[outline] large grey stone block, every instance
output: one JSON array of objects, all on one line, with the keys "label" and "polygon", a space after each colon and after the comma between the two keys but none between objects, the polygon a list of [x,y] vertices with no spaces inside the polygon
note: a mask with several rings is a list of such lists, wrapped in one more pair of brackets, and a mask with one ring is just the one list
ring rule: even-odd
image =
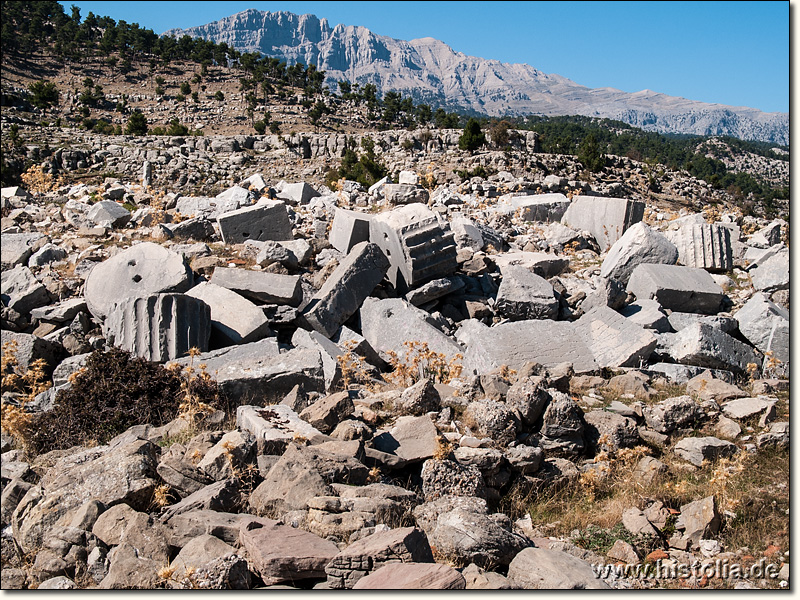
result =
[{"label": "large grey stone block", "polygon": [[788,367],[790,347],[789,311],[769,300],[764,293],[758,292],[738,311],[733,315],[739,325],[739,329],[744,337],[763,353],[772,352],[774,358],[778,359]]},{"label": "large grey stone block", "polygon": [[117,202],[110,200],[103,200],[92,205],[87,214],[88,219],[96,226],[114,228],[123,227],[131,218],[131,213]]},{"label": "large grey stone block", "polygon": [[268,320],[263,310],[242,296],[233,291],[209,282],[204,282],[186,292],[188,296],[201,300],[210,307],[210,311],[212,329],[211,338],[211,347],[217,347],[253,342],[272,334]]},{"label": "large grey stone block", "polygon": [[280,404],[261,407],[250,405],[238,406],[236,413],[236,426],[243,431],[250,432],[258,440],[264,440],[265,449],[279,454],[283,452],[289,444],[299,436],[309,440],[321,435],[321,432],[300,417],[288,406]]},{"label": "large grey stone block", "polygon": [[633,225],[612,246],[602,264],[600,273],[602,277],[616,279],[626,285],[634,269],[640,264],[667,264],[674,265],[678,258],[678,249],[662,234],[650,228],[647,224],[641,222]]},{"label": "large grey stone block", "polygon": [[300,277],[296,275],[286,275],[238,268],[216,267],[212,276],[210,283],[229,289],[255,302],[278,304],[284,304],[297,307],[302,299],[302,290],[300,286]]},{"label": "large grey stone block", "polygon": [[143,242],[132,247],[95,266],[87,277],[84,287],[84,296],[90,312],[96,317],[102,319],[108,315],[114,304],[126,298],[145,297],[153,294],[173,292],[185,292],[191,287],[193,280],[192,273],[180,255],[151,242]]},{"label": "large grey stone block", "polygon": [[[14,342],[16,346],[16,355],[17,364],[23,372],[28,370],[29,366],[34,360],[41,359],[46,363],[45,371],[48,375],[53,372],[66,353],[61,345],[31,334],[13,332],[6,330],[2,330],[1,335],[0,346],[4,346],[8,343]],[[4,355],[5,350],[1,350]]]},{"label": "large grey stone block", "polygon": [[50,296],[46,289],[36,278],[28,267],[18,264],[15,268],[3,271],[0,275],[0,297],[3,305],[8,307],[21,314],[28,314],[31,310],[50,304]]},{"label": "large grey stone block", "polygon": [[668,350],[671,357],[677,362],[683,364],[742,372],[746,371],[748,364],[752,363],[757,365],[761,362],[751,347],[718,329],[707,324],[697,323],[683,329],[674,335]]},{"label": "large grey stone block", "polygon": [[116,305],[103,324],[104,335],[110,343],[135,355],[154,362],[166,362],[186,355],[191,348],[197,348],[202,352],[207,351],[211,330],[211,312],[209,306],[201,300],[182,294],[157,294],[144,298],[126,298]]},{"label": "large grey stone block", "polygon": [[548,368],[567,362],[571,362],[576,373],[593,371],[599,368],[592,353],[573,325],[567,322],[532,320],[505,323],[489,327],[476,320],[469,320],[461,323],[461,327],[456,333],[456,338],[466,349],[464,360],[465,372],[474,372],[479,375],[488,373],[505,365],[513,369],[520,369],[526,362],[536,362]]},{"label": "large grey stone block", "polygon": [[502,271],[502,280],[497,293],[495,308],[503,316],[512,320],[541,319],[553,319],[557,317],[559,304],[552,286],[548,281],[524,267],[518,266],[507,266]]},{"label": "large grey stone block", "polygon": [[584,314],[574,325],[578,333],[592,352],[596,363],[601,367],[637,366],[648,359],[657,344],[657,339],[651,332],[634,323],[608,307],[599,306]]},{"label": "large grey stone block", "polygon": [[284,202],[274,200],[261,200],[254,206],[241,208],[218,216],[217,221],[223,241],[228,244],[241,243],[249,239],[260,241],[273,240],[292,240],[292,228]]},{"label": "large grey stone block", "polygon": [[433,279],[449,275],[457,269],[456,248],[452,233],[444,231],[439,225],[434,213],[424,205],[413,204],[375,215],[370,223],[370,241],[377,244],[390,261],[390,268],[386,276],[399,293],[405,293],[409,289]]},{"label": "large grey stone block", "polygon": [[394,204],[427,203],[429,199],[429,192],[421,186],[401,183],[395,184],[386,183],[383,187],[384,196],[387,202]]},{"label": "large grey stone block", "polygon": [[707,314],[714,314],[719,311],[724,292],[707,271],[696,268],[674,265],[652,264],[640,264],[634,269],[627,286],[627,291],[633,293],[637,299],[656,299],[663,308],[683,312],[695,312]]},{"label": "large grey stone block", "polygon": [[320,196],[321,194],[309,184],[304,182],[300,182],[292,184],[284,184],[277,195],[278,198],[288,200],[295,204],[306,204],[313,198]]},{"label": "large grey stone block", "polygon": [[594,237],[602,251],[608,250],[623,234],[632,225],[642,220],[644,213],[644,203],[627,199],[586,196],[581,195],[573,198],[562,219],[562,223],[576,229],[589,231]]},{"label": "large grey stone block", "polygon": [[329,237],[329,241],[332,246],[341,253],[346,254],[356,245],[362,242],[369,241],[369,237],[371,215],[355,211],[348,210],[336,207]]},{"label": "large grey stone block", "polygon": [[302,317],[310,327],[330,338],[346,320],[358,311],[363,301],[383,278],[390,266],[389,261],[376,244],[362,242],[354,247],[331,274],[303,311]]},{"label": "large grey stone block", "polygon": [[337,358],[343,354],[343,350],[335,343],[323,335],[316,331],[308,331],[298,328],[292,337],[292,345],[296,348],[305,348],[314,350],[319,352],[323,367],[325,379],[325,388],[328,392],[333,389],[340,383],[341,377],[341,367]]},{"label": "large grey stone block", "polygon": [[677,248],[679,262],[685,266],[701,268],[711,271],[729,271],[733,265],[733,255],[730,230],[722,225],[705,223],[701,224],[695,224],[687,223],[678,229],[666,232],[666,236]]},{"label": "large grey stone block", "polygon": [[3,269],[8,269],[18,265],[26,265],[30,256],[48,242],[47,236],[37,233],[3,233],[2,238],[2,244],[0,244],[0,263]]},{"label": "large grey stone block", "polygon": [[509,266],[519,266],[524,267],[541,277],[548,278],[556,276],[562,273],[569,265],[569,259],[565,257],[543,252],[523,252],[509,252],[493,255],[492,258],[501,271]]},{"label": "large grey stone block", "polygon": [[560,221],[570,204],[570,200],[562,193],[549,193],[523,196],[512,196],[503,203],[501,210],[508,207],[505,211],[513,213],[517,212],[520,218],[526,221],[543,222],[553,222]]},{"label": "large grey stone block", "polygon": [[757,290],[769,293],[780,290],[789,288],[789,250],[785,249],[777,252],[762,263],[756,269],[749,271],[753,285]]}]

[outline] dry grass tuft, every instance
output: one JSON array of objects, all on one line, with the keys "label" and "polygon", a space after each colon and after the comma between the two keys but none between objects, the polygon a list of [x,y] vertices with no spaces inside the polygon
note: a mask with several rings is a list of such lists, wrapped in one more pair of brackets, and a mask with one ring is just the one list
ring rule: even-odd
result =
[{"label": "dry grass tuft", "polygon": [[393,371],[384,377],[388,380],[401,386],[409,386],[425,378],[435,382],[446,384],[459,377],[463,368],[461,362],[463,355],[457,354],[448,361],[445,355],[431,350],[426,342],[414,341],[405,341],[404,345],[407,349],[402,359],[394,351],[389,351],[390,361]]}]

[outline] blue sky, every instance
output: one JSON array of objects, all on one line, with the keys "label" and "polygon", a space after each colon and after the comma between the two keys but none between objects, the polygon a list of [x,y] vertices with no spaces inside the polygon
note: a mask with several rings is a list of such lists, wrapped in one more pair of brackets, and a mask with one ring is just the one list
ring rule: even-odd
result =
[{"label": "blue sky", "polygon": [[751,107],[770,112],[789,110],[789,1],[729,2],[352,2],[142,1],[114,2],[74,0],[61,2],[68,13],[72,3],[81,8],[82,17],[90,12],[141,24],[160,34],[173,27],[185,28],[209,23],[248,8],[270,11],[283,10],[300,14],[309,13],[328,20],[330,24],[363,25],[375,33],[401,39],[433,37],[466,54],[508,62],[525,63],[547,73],[557,73],[587,87],[614,87],[630,93],[645,89],[696,100]]}]

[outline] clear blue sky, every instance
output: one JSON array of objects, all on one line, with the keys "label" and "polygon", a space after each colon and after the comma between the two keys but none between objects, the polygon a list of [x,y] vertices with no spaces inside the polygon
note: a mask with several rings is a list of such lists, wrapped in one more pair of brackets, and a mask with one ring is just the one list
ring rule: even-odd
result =
[{"label": "clear blue sky", "polygon": [[171,28],[184,28],[206,24],[249,8],[311,14],[328,19],[330,24],[363,25],[375,33],[401,39],[433,37],[466,54],[508,62],[525,63],[547,73],[557,73],[587,87],[614,87],[630,93],[645,89],[696,100],[751,107],[770,112],[789,110],[790,1],[721,2],[376,2],[170,1],[114,2],[74,0],[61,2],[68,14],[72,3],[81,8],[82,17],[91,12],[147,27],[160,34]]}]

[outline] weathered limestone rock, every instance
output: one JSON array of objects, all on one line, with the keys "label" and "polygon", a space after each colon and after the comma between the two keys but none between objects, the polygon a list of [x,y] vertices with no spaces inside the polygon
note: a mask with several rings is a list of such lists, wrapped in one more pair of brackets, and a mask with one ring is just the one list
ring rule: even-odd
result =
[{"label": "weathered limestone rock", "polygon": [[581,195],[573,198],[562,219],[562,223],[576,229],[588,231],[594,236],[602,252],[608,250],[623,234],[630,227],[643,219],[645,203],[627,199],[598,197]]},{"label": "weathered limestone rock", "polygon": [[173,237],[178,239],[207,240],[211,239],[215,232],[212,224],[206,217],[197,217],[172,224],[166,224],[165,227],[172,233]]},{"label": "weathered limestone rock", "polygon": [[452,233],[444,231],[439,225],[434,213],[424,205],[413,204],[375,215],[370,222],[370,241],[379,246],[391,263],[386,277],[399,293],[405,293],[409,289],[432,279],[446,276],[456,271],[456,248]]},{"label": "weathered limestone rock", "polygon": [[67,251],[62,248],[51,243],[45,244],[45,245],[33,254],[32,254],[28,261],[28,267],[41,267],[51,263],[65,259],[68,255]]},{"label": "weathered limestone rock", "polygon": [[488,437],[501,446],[506,446],[515,439],[519,428],[519,423],[517,417],[512,408],[508,407],[505,403],[487,399],[480,399],[468,404],[464,412],[463,421],[470,429],[474,435],[481,437]]},{"label": "weathered limestone rock", "polygon": [[300,277],[296,275],[286,275],[236,268],[216,267],[209,283],[211,283],[233,291],[255,302],[288,305],[297,307],[302,299],[302,291],[300,285]]},{"label": "weathered limestone rock", "polygon": [[49,240],[47,236],[39,233],[3,233],[2,240],[2,245],[0,245],[0,263],[3,269],[10,269],[18,265],[27,265],[29,259],[31,255],[45,245]]},{"label": "weathered limestone rock", "polygon": [[677,248],[679,262],[684,266],[701,268],[711,271],[729,271],[733,265],[733,256],[730,232],[728,228],[718,224],[695,224],[687,223],[678,229],[666,232],[666,236]]},{"label": "weathered limestone rock", "polygon": [[756,290],[768,293],[789,288],[789,249],[784,249],[776,253],[750,272],[751,279]]},{"label": "weathered limestone rock", "polygon": [[709,314],[714,314],[719,311],[724,292],[714,281],[709,273],[701,269],[673,265],[641,264],[635,268],[628,283],[627,290],[635,295],[638,300],[655,298],[663,308],[683,312],[695,312]]},{"label": "weathered limestone rock", "polygon": [[651,332],[634,323],[607,307],[597,307],[584,314],[575,324],[576,330],[592,353],[597,364],[602,367],[636,366],[647,360],[657,344],[657,340]]},{"label": "weathered limestone rock", "polygon": [[464,288],[465,285],[462,279],[457,277],[452,277],[436,279],[408,292],[405,297],[408,302],[415,306],[420,306],[446,295]]},{"label": "weathered limestone rock", "polygon": [[601,440],[606,440],[600,446],[600,450],[613,451],[627,447],[631,447],[637,444],[639,439],[636,423],[633,419],[617,414],[603,410],[594,410],[583,414],[586,424],[587,440],[595,446]]},{"label": "weathered limestone rock", "polygon": [[268,525],[254,520],[243,524],[241,528],[240,543],[245,550],[254,571],[258,573],[266,585],[271,585],[308,579],[317,579],[326,577],[325,567],[338,553],[338,549],[334,543],[302,530],[279,524]]},{"label": "weathered limestone rock", "polygon": [[244,344],[256,341],[272,334],[267,317],[259,307],[235,292],[213,283],[204,282],[187,291],[187,296],[198,299],[210,307],[211,329],[211,346],[217,348],[236,344]]},{"label": "weathered limestone rock", "polygon": [[396,204],[427,203],[429,197],[429,193],[426,189],[419,185],[413,185],[404,183],[392,184],[388,183],[383,186],[384,197],[389,204]]},{"label": "weathered limestone rock", "polygon": [[669,347],[669,354],[678,363],[720,369],[724,369],[740,373],[747,370],[747,365],[751,363],[758,365],[760,361],[752,348],[718,329],[704,323],[697,323],[683,329],[675,334]]},{"label": "weathered limestone rock", "polygon": [[65,352],[63,348],[58,344],[31,334],[13,332],[2,329],[0,345],[10,342],[16,342],[16,359],[20,368],[26,371],[34,360],[42,359],[46,362],[45,372],[50,374],[60,362]]},{"label": "weathered limestone rock", "polygon": [[131,218],[131,213],[121,205],[114,201],[108,200],[103,200],[92,205],[87,214],[88,219],[96,226],[114,228],[123,227]]},{"label": "weathered limestone rock", "polygon": [[691,541],[692,545],[696,545],[701,539],[706,539],[718,533],[721,523],[721,519],[717,511],[714,496],[710,496],[681,506],[679,515],[675,525],[677,529],[683,531],[683,538]]},{"label": "weathered limestone rock", "polygon": [[646,329],[650,329],[660,333],[669,332],[672,328],[668,318],[657,301],[650,299],[642,299],[621,308],[620,313],[626,318]]},{"label": "weathered limestone rock", "polygon": [[558,275],[564,271],[569,264],[568,258],[549,253],[539,252],[526,252],[509,252],[491,256],[501,271],[510,266],[518,266],[523,267],[544,278],[550,278]]},{"label": "weathered limestone rock", "polygon": [[648,426],[658,432],[665,434],[670,433],[676,429],[688,426],[701,417],[703,412],[700,406],[688,395],[667,399],[655,405],[645,407],[643,413]]},{"label": "weathered limestone rock", "polygon": [[564,552],[540,548],[526,548],[517,554],[509,565],[508,578],[513,584],[524,589],[609,589],[608,585],[596,577],[590,564]]},{"label": "weathered limestone rock", "polygon": [[284,184],[279,191],[277,195],[278,198],[288,200],[295,204],[299,204],[303,205],[308,203],[312,199],[321,195],[317,190],[307,183],[302,182],[291,184]]},{"label": "weathered limestone rock", "polygon": [[613,278],[627,285],[634,268],[640,264],[665,264],[674,265],[678,259],[678,250],[673,243],[662,234],[650,228],[647,224],[640,222],[630,227],[612,246],[602,264],[600,273],[602,277]]},{"label": "weathered limestone rock", "polygon": [[292,228],[284,202],[276,200],[261,200],[255,206],[242,208],[221,214],[217,218],[221,236],[226,244],[232,244],[241,243],[249,239],[261,241],[272,240],[292,240]]},{"label": "weathered limestone rock", "polygon": [[389,261],[376,244],[362,242],[354,247],[328,278],[322,287],[303,310],[302,317],[309,326],[329,338],[333,336],[343,323],[358,311],[365,299],[383,278],[390,266]]},{"label": "weathered limestone rock", "polygon": [[12,269],[4,270],[0,276],[0,297],[2,297],[2,304],[21,314],[28,314],[31,310],[50,304],[50,296],[47,290],[35,277],[28,267],[19,265]]},{"label": "weathered limestone rock", "polygon": [[354,410],[354,405],[349,392],[343,391],[321,398],[303,410],[300,414],[300,418],[304,420],[323,433],[330,433],[336,426],[340,422],[352,414]]},{"label": "weathered limestone rock", "polygon": [[208,344],[211,332],[211,312],[209,306],[201,300],[182,294],[157,294],[143,298],[127,298],[118,303],[103,324],[103,331],[108,342],[135,355],[154,362],[166,362],[186,355],[191,348],[196,348],[203,352],[208,350]]},{"label": "weathered limestone rock", "polygon": [[460,216],[454,216],[450,221],[450,227],[459,250],[463,248],[469,248],[476,252],[482,250],[484,246],[484,240],[480,230],[471,219]]},{"label": "weathered limestone rock", "polygon": [[348,254],[353,247],[360,243],[370,241],[370,223],[372,216],[369,214],[344,209],[336,207],[329,237],[329,241],[334,248],[343,254]]},{"label": "weathered limestone rock", "polygon": [[732,456],[736,453],[738,449],[736,445],[730,442],[721,440],[715,437],[708,436],[708,437],[695,438],[689,437],[681,439],[674,447],[674,452],[680,457],[696,466],[702,466],[704,460],[713,461],[719,458],[727,458]]},{"label": "weathered limestone rock", "polygon": [[702,315],[695,313],[689,313],[673,311],[668,317],[669,325],[677,332],[697,323],[707,324],[728,334],[735,334],[738,328],[738,324],[735,318],[717,315]]},{"label": "weathered limestone rock", "polygon": [[520,266],[510,266],[502,269],[502,281],[499,287],[495,307],[500,314],[512,320],[537,319],[553,319],[557,317],[559,304],[552,286],[548,281],[525,268]]},{"label": "weathered limestone rock", "polygon": [[580,453],[584,447],[584,435],[585,423],[583,419],[583,412],[577,404],[571,397],[564,393],[553,391],[551,395],[552,399],[544,412],[541,431],[542,437],[540,444],[545,451],[572,454]]},{"label": "weathered limestone rock", "polygon": [[342,370],[338,358],[344,354],[343,350],[333,342],[317,331],[309,331],[298,328],[292,337],[291,343],[296,348],[304,348],[313,350],[318,352],[322,363],[325,380],[325,389],[329,391],[337,388],[341,384]]},{"label": "weathered limestone rock", "polygon": [[377,432],[372,441],[372,446],[382,452],[394,454],[402,459],[406,463],[420,462],[433,456],[437,448],[437,430],[431,419],[426,416],[416,417],[406,416],[398,418],[396,423],[389,431]]},{"label": "weathered limestone rock", "polygon": [[282,454],[288,446],[291,441],[299,437],[312,439],[322,433],[300,417],[286,405],[277,404],[266,407],[250,406],[238,406],[236,413],[236,423],[238,428],[249,432],[258,440],[264,440],[263,445],[266,453],[273,454]]},{"label": "weathered limestone rock", "polygon": [[548,193],[523,196],[513,196],[509,198],[500,206],[501,210],[513,213],[518,211],[519,217],[525,221],[544,222],[556,222],[560,221],[570,204],[570,200],[562,193]]},{"label": "weathered limestone rock", "polygon": [[465,372],[473,371],[478,374],[488,373],[505,365],[518,371],[526,362],[536,362],[548,368],[567,362],[572,363],[576,373],[592,371],[598,368],[593,355],[572,323],[550,321],[530,320],[505,323],[489,327],[478,321],[472,320],[463,322],[455,337],[467,348],[463,361]]},{"label": "weathered limestone rock", "polygon": [[337,554],[325,568],[328,578],[328,588],[333,589],[350,589],[363,577],[389,563],[434,563],[430,546],[424,534],[418,528],[406,527],[373,534],[355,542]]},{"label": "weathered limestone rock", "polygon": [[466,583],[463,575],[450,566],[436,563],[390,563],[362,578],[354,585],[354,589],[421,590],[422,589],[437,590],[446,590],[465,589]]},{"label": "weathered limestone rock", "polygon": [[747,303],[738,311],[734,315],[742,335],[763,353],[772,352],[772,356],[783,363],[788,370],[789,358],[789,311],[770,301],[764,293],[759,292],[753,295]]},{"label": "weathered limestone rock", "polygon": [[95,266],[87,277],[84,288],[84,296],[90,312],[97,318],[104,319],[113,308],[114,304],[125,298],[146,297],[154,294],[186,291],[192,286],[192,274],[180,255],[151,242],[144,242],[134,246]]},{"label": "weathered limestone rock", "polygon": [[773,411],[776,403],[775,399],[768,399],[761,396],[756,398],[742,398],[728,401],[722,406],[722,410],[725,415],[734,419],[741,420],[751,418],[763,413]]}]

